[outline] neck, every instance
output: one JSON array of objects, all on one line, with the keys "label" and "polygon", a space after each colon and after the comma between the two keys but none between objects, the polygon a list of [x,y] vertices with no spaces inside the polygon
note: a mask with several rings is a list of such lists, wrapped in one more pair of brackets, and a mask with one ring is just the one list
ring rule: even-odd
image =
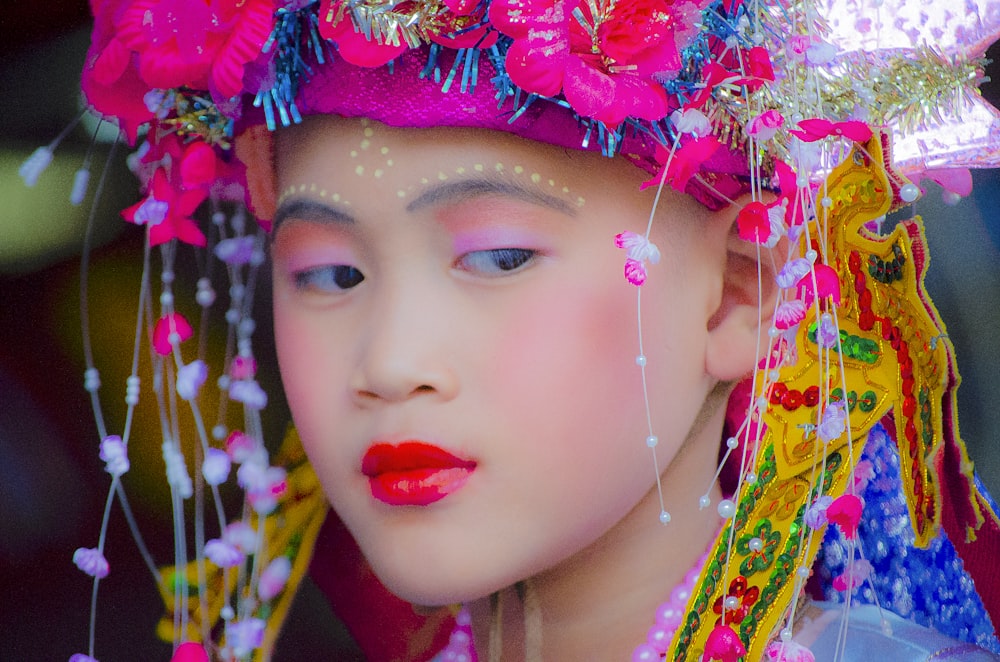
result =
[{"label": "neck", "polygon": [[[660,502],[655,485],[628,515],[597,541],[554,567],[514,586],[470,604],[476,648],[483,662],[498,660],[565,660],[577,661],[630,659],[633,648],[644,642],[657,610],[709,546],[721,524],[715,509],[721,497],[717,486],[712,489],[712,508],[699,510],[698,499],[715,470],[721,429],[721,411],[716,425],[708,423],[693,433],[662,476],[664,500],[673,517],[668,525],[659,524]],[[540,651],[525,642],[540,635]],[[503,652],[495,650],[499,639]]]}]

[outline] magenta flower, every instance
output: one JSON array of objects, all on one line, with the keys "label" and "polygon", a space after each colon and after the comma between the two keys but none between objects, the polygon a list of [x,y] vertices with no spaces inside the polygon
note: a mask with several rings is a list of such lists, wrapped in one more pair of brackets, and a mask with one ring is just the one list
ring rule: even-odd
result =
[{"label": "magenta flower", "polygon": [[845,494],[833,501],[827,509],[827,519],[840,527],[846,538],[855,539],[863,508],[863,503],[859,497],[851,494]]},{"label": "magenta flower", "polygon": [[207,196],[207,192],[201,189],[178,191],[169,181],[166,172],[163,168],[157,168],[153,175],[147,198],[122,211],[122,218],[137,225],[150,224],[150,245],[155,246],[176,238],[185,243],[204,247],[207,242],[205,236],[191,216]]},{"label": "magenta flower", "polygon": [[841,298],[840,281],[837,272],[829,266],[824,264],[814,264],[814,277],[808,274],[803,276],[797,284],[797,295],[804,300],[810,306],[817,295],[822,299],[831,298],[835,304],[839,305]]},{"label": "magenta flower", "polygon": [[233,461],[239,463],[247,461],[251,456],[255,450],[256,446],[252,437],[239,430],[235,430],[228,435],[226,442],[226,451]]},{"label": "magenta flower", "polygon": [[738,214],[737,221],[738,235],[742,240],[763,245],[770,248],[775,246],[785,231],[784,222],[785,209],[779,204],[766,205],[759,201],[752,201],[743,207]]},{"label": "magenta flower", "polygon": [[746,655],[745,646],[736,633],[729,625],[717,625],[709,635],[705,645],[704,660],[719,660],[723,662],[735,662]]},{"label": "magenta flower", "polygon": [[673,2],[669,0],[636,0],[625,3],[595,3],[584,0],[493,0],[488,17],[495,28],[514,39],[506,55],[506,70],[513,83],[526,91],[546,96],[562,94],[578,114],[615,126],[629,116],[652,120],[662,118],[668,111],[668,98],[658,79],[675,76],[681,67],[680,50],[690,42],[704,2]]},{"label": "magenta flower", "polygon": [[645,266],[647,260],[654,265],[660,261],[660,253],[656,245],[643,236],[630,231],[626,231],[616,235],[615,242],[616,247],[625,249],[628,256],[625,263],[624,272],[627,281],[636,286],[641,286],[645,281],[647,277]]},{"label": "magenta flower", "polygon": [[178,344],[193,336],[193,329],[181,313],[171,313],[160,318],[153,327],[152,342],[155,352],[165,357],[173,352],[174,339]]},{"label": "magenta flower", "polygon": [[80,570],[93,577],[100,579],[105,578],[109,573],[109,564],[101,551],[96,548],[81,548],[75,550],[73,557],[73,562]]}]

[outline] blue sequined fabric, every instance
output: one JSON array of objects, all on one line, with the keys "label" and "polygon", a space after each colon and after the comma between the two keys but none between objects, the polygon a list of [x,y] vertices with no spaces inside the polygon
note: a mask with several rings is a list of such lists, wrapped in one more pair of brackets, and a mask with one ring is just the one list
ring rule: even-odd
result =
[{"label": "blue sequined fabric", "polygon": [[[861,495],[866,503],[858,535],[862,555],[873,567],[870,581],[856,591],[852,601],[868,604],[876,604],[921,625],[931,627],[953,638],[972,643],[995,653],[1000,653],[1000,646],[989,617],[970,577],[964,570],[962,561],[942,530],[926,550],[914,547],[914,537],[902,488],[899,459],[895,446],[885,428],[879,425],[870,432],[862,458],[872,464],[874,475]],[[846,596],[832,588],[831,581],[845,571],[850,552],[847,542],[837,527],[828,526],[817,566],[825,598],[833,602],[844,602]]]}]

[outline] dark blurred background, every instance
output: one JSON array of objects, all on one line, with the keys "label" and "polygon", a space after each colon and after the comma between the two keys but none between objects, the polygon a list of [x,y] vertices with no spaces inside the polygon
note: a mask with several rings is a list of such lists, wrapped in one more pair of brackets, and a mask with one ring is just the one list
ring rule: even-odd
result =
[{"label": "dark blurred background", "polygon": [[[86,157],[95,124],[85,121],[69,135],[35,189],[25,189],[16,169],[35,148],[50,141],[80,112],[79,72],[89,39],[89,12],[86,2],[5,2],[0,17],[0,585],[0,662],[66,660],[72,653],[86,651],[91,582],[70,563],[76,546],[94,547],[109,480],[97,455],[98,438],[84,384],[79,307],[80,250],[92,193],[80,208],[69,205],[73,174]],[[956,345],[964,383],[959,393],[962,432],[980,472],[994,494],[1000,493],[1000,335],[1000,178],[995,170],[975,173],[975,193],[955,206],[945,206],[935,190],[915,207],[925,217],[933,261],[926,282]],[[102,394],[112,430],[122,429],[124,386],[137,291],[141,234],[121,220],[117,212],[135,201],[135,185],[121,149],[110,165],[109,180],[98,211],[91,271],[90,318],[94,329],[95,361],[102,371]],[[169,648],[156,643],[153,633],[162,609],[152,581],[131,542],[119,511],[114,511],[107,553],[114,572],[101,586],[98,626],[98,652],[102,662],[169,659]],[[167,560],[171,542],[168,497],[162,485],[160,450],[155,441],[146,448],[132,447],[133,470],[124,477],[133,505],[151,546]],[[298,628],[307,630],[327,621],[325,604],[308,592],[299,606]],[[91,191],[108,156],[107,142],[94,149]],[[285,417],[279,403],[267,422],[279,431]],[[266,354],[266,326],[256,335],[256,348]],[[178,284],[191,292],[194,282]]]}]

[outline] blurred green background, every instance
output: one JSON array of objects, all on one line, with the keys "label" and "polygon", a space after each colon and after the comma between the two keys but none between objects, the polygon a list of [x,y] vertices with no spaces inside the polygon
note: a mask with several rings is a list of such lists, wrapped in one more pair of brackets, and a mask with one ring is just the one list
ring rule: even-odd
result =
[{"label": "blurred green background", "polygon": [[[88,154],[94,122],[81,122],[57,151],[55,161],[34,189],[25,188],[16,170],[31,151],[55,137],[80,112],[79,73],[89,38],[89,14],[86,2],[6,2],[0,17],[0,331],[0,582],[4,597],[0,615],[0,662],[63,660],[86,649],[90,583],[70,562],[75,547],[95,545],[108,479],[97,456],[98,438],[83,383],[79,306],[79,259],[92,193],[80,208],[69,205],[73,174]],[[995,494],[1000,493],[1000,357],[1000,177],[996,171],[975,172],[975,195],[949,208],[935,190],[915,207],[925,218],[933,258],[926,282],[956,344],[964,384],[959,394],[962,431],[983,478]],[[96,218],[89,298],[97,359],[105,385],[101,392],[114,424],[125,410],[122,402],[137,290],[141,234],[121,220],[117,212],[135,201],[135,182],[125,166],[125,149],[109,164],[109,178]],[[153,630],[162,610],[153,583],[138,558],[118,511],[114,513],[107,555],[115,571],[101,587],[98,638],[101,661],[169,659],[169,649],[154,642]],[[152,548],[165,560],[171,547],[169,509],[159,476],[161,461],[156,443],[146,459],[133,449],[133,470],[124,479]],[[313,630],[328,620],[325,603],[308,593],[299,609],[298,629]],[[93,151],[92,191],[110,149],[105,142]],[[280,431],[285,416],[279,402],[271,410],[268,424]],[[256,337],[257,350],[267,355],[266,313]]]}]

